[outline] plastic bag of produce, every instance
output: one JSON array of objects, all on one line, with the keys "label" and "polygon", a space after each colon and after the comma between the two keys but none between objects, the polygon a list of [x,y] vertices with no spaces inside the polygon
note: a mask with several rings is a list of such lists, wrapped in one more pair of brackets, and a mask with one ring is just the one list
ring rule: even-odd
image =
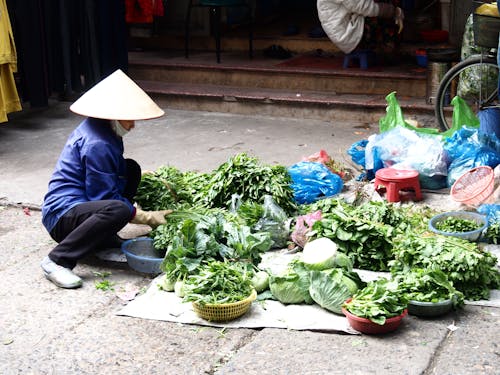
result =
[{"label": "plastic bag of produce", "polygon": [[314,222],[322,219],[322,214],[319,210],[314,212],[299,216],[296,219],[295,229],[292,231],[291,238],[294,243],[303,248],[309,239],[308,235],[307,235],[310,231]]},{"label": "plastic bag of produce", "polygon": [[383,163],[383,167],[390,167],[402,169],[413,169],[418,171],[421,187],[429,189],[438,189],[446,187],[446,178],[448,171],[447,156],[444,151],[442,142],[439,138],[423,134],[418,133],[403,127],[397,127],[383,133],[370,137],[366,150],[366,168],[371,169],[375,172],[380,168],[377,161],[379,158]]},{"label": "plastic bag of produce", "polygon": [[500,163],[500,142],[494,133],[490,134],[481,133],[476,129],[467,127],[463,127],[458,131],[454,133],[452,137],[448,138],[444,144],[444,148],[448,155],[450,162],[448,169],[447,184],[450,188],[456,180],[463,174],[474,167],[485,165],[494,168]]},{"label": "plastic bag of produce", "polygon": [[260,232],[269,232],[273,241],[272,248],[281,248],[286,247],[289,237],[290,232],[289,223],[289,219],[285,211],[281,207],[277,205],[272,196],[266,195],[264,198],[263,210],[264,210],[262,217],[257,222],[254,226],[253,229]]},{"label": "plastic bag of produce", "polygon": [[343,181],[340,176],[332,172],[323,164],[315,162],[307,162],[303,161],[295,164],[289,167],[288,171],[292,179],[292,188],[294,192],[294,197],[297,203],[302,204],[306,204],[311,203],[322,197],[328,197],[333,196],[342,191],[343,185]]},{"label": "plastic bag of produce", "polygon": [[414,131],[418,133],[435,135],[439,134],[438,130],[434,128],[418,128],[412,125],[405,121],[401,108],[396,98],[395,92],[392,92],[386,96],[387,107],[386,108],[386,115],[379,120],[379,129],[381,133],[391,130],[397,127],[403,127]]}]

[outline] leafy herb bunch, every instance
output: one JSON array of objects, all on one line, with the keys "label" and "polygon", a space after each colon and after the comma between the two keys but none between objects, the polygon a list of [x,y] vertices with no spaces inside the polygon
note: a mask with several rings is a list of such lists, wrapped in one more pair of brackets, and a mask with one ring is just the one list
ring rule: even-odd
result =
[{"label": "leafy herb bunch", "polygon": [[249,297],[253,289],[252,282],[252,278],[254,274],[251,267],[244,263],[239,262],[221,261],[209,261],[201,266],[196,274],[189,275],[186,279],[184,285],[185,297],[184,302],[196,302],[202,304],[220,304],[237,302]]},{"label": "leafy herb bunch", "polygon": [[236,194],[240,196],[242,201],[253,201],[263,203],[264,195],[271,195],[277,204],[281,207],[289,214],[295,212],[297,208],[294,199],[293,191],[291,187],[291,178],[286,168],[281,165],[272,166],[261,163],[257,158],[248,156],[246,153],[241,153],[232,157],[226,162],[222,164],[208,176],[206,183],[196,194],[195,200],[208,207],[215,207],[230,208],[232,196]]},{"label": "leafy herb bunch", "polygon": [[399,236],[394,242],[394,250],[395,260],[390,261],[391,273],[406,272],[414,268],[437,268],[444,272],[455,288],[464,294],[465,298],[472,300],[489,299],[489,289],[497,289],[500,285],[500,274],[496,266],[497,260],[493,254],[481,250],[476,243],[455,237],[438,235],[428,233],[424,235],[416,233],[407,233],[406,236]]},{"label": "leafy herb bunch", "polygon": [[177,168],[170,166],[162,166],[154,172],[143,174],[134,199],[140,205],[142,209],[151,211],[169,209],[175,209],[183,205],[192,205],[194,202],[194,194],[198,186],[202,185],[205,175],[194,172],[182,172]]},{"label": "leafy herb bunch", "polygon": [[157,236],[156,241],[164,241],[167,245],[166,254],[160,268],[165,272],[168,279],[173,281],[186,278],[189,274],[194,274],[201,265],[215,260],[222,261],[226,260],[241,261],[256,265],[260,262],[262,253],[270,249],[272,242],[270,234],[266,232],[260,232],[252,233],[250,227],[242,224],[233,216],[219,209],[208,209],[205,214],[189,212],[184,213],[184,218],[177,223],[177,232],[171,229],[164,229],[169,238],[161,238],[161,228],[156,231]]},{"label": "leafy herb bunch", "polygon": [[398,282],[400,291],[406,295],[409,300],[424,302],[432,302],[434,303],[450,299],[455,307],[460,306],[464,304],[464,297],[462,293],[454,288],[452,283],[448,279],[445,273],[438,268],[434,267],[428,269],[414,268],[406,272],[399,273],[394,275],[394,279]]},{"label": "leafy herb bunch", "polygon": [[389,270],[388,262],[395,258],[392,251],[394,238],[409,231],[416,232],[424,232],[426,227],[424,218],[432,216],[432,212],[424,209],[419,210],[386,202],[367,202],[356,207],[336,198],[328,198],[309,205],[306,210],[312,212],[318,210],[322,211],[322,220],[315,222],[310,233],[312,238],[321,237],[326,237],[336,242],[340,249],[353,260],[355,267],[376,271],[385,271]]},{"label": "leafy herb bunch", "polygon": [[407,307],[408,301],[407,297],[399,291],[397,282],[382,278],[375,281],[369,282],[366,287],[355,294],[349,302],[344,304],[344,307],[351,313],[359,317],[366,318],[377,324],[381,325],[385,324],[386,319],[396,316],[401,315]]}]

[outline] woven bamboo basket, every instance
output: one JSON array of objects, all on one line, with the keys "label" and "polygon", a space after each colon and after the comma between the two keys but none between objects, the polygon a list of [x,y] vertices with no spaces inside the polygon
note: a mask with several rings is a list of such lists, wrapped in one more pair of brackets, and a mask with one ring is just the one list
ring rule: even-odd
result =
[{"label": "woven bamboo basket", "polygon": [[242,316],[250,309],[252,302],[256,299],[257,295],[256,291],[254,289],[248,298],[234,303],[218,304],[201,304],[196,302],[192,302],[193,309],[198,316],[208,321],[219,322],[230,321]]}]

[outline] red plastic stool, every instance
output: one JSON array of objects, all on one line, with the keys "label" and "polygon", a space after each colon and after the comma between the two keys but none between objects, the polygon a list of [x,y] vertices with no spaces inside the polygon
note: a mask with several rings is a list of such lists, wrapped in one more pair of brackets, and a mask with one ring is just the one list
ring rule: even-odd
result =
[{"label": "red plastic stool", "polygon": [[376,171],[374,184],[375,188],[378,192],[382,190],[381,186],[385,188],[386,192],[386,198],[388,202],[400,202],[401,198],[400,193],[404,192],[408,190],[413,190],[414,194],[414,200],[421,200],[422,197],[419,180],[419,173],[415,170],[403,170],[391,168],[383,168]]}]

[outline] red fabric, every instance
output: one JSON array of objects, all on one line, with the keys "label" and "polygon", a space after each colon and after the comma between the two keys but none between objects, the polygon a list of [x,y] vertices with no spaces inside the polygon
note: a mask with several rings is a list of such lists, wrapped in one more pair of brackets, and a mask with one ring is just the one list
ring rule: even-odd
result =
[{"label": "red fabric", "polygon": [[153,0],[153,16],[157,16],[159,17],[164,16],[164,9],[163,0]]},{"label": "red fabric", "polygon": [[126,0],[125,4],[126,6],[126,23],[153,23],[153,0]]}]

